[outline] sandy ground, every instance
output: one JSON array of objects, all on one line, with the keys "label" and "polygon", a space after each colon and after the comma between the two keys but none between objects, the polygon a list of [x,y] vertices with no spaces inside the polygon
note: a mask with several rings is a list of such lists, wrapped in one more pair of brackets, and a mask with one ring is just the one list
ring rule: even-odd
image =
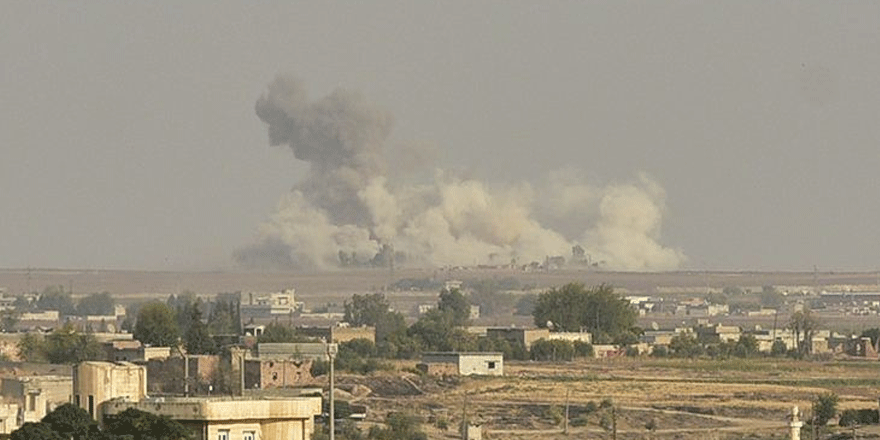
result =
[{"label": "sandy ground", "polygon": [[[464,415],[482,423],[486,439],[527,439],[612,438],[612,429],[607,426],[612,419],[616,422],[618,439],[681,439],[788,438],[787,417],[794,405],[809,417],[810,403],[817,394],[831,391],[841,396],[840,408],[876,408],[880,389],[880,362],[842,362],[816,363],[786,360],[761,359],[726,362],[640,359],[642,360],[588,361],[553,364],[525,362],[505,364],[505,377],[486,378],[428,378],[409,373],[378,374],[367,378],[342,375],[341,383],[356,382],[373,391],[362,399],[370,408],[371,418],[381,420],[388,411],[406,411],[419,415],[431,439],[458,438],[455,430]],[[858,429],[859,438],[880,438],[878,426]],[[568,406],[570,422],[566,433],[561,416]],[[446,421],[447,429],[438,429],[442,421]],[[602,408],[602,401],[611,403],[610,407]],[[590,405],[601,407],[591,412]],[[843,429],[835,427],[829,433]]]}]

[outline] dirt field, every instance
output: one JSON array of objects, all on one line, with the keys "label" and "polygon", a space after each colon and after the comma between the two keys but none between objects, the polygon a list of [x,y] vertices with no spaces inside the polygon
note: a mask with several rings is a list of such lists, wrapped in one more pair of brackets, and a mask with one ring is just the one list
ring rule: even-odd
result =
[{"label": "dirt field", "polygon": [[[818,394],[831,391],[841,396],[839,408],[877,408],[880,389],[880,362],[840,362],[826,363],[763,359],[743,361],[623,360],[587,361],[557,364],[506,363],[504,378],[430,378],[404,372],[386,373],[365,377],[341,375],[340,384],[356,383],[371,391],[361,399],[370,407],[370,419],[381,420],[388,411],[407,411],[419,414],[431,439],[459,438],[455,431],[464,413],[483,424],[485,439],[566,439],[577,438],[612,439],[610,424],[617,422],[617,439],[782,439],[788,436],[787,415],[795,404],[809,417],[811,400]],[[859,439],[880,438],[876,427],[858,429]],[[569,433],[563,432],[566,401],[569,409]],[[827,433],[841,430],[835,427]],[[806,430],[803,438],[810,438]]]}]

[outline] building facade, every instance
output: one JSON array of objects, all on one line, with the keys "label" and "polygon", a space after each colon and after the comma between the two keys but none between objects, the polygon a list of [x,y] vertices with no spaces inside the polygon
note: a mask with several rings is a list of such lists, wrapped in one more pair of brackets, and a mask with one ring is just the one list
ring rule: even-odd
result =
[{"label": "building facade", "polygon": [[314,429],[314,418],[321,414],[321,397],[300,397],[274,400],[233,399],[227,398],[178,398],[152,399],[136,402],[120,399],[107,402],[104,406],[104,414],[111,416],[132,408],[168,417],[180,423],[192,431],[196,440],[310,440]]}]

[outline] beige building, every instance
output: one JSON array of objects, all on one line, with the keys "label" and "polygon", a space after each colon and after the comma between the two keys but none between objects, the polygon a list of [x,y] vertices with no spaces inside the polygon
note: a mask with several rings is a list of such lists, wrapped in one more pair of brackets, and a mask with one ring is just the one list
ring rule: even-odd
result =
[{"label": "beige building", "polygon": [[96,420],[101,420],[101,404],[112,399],[121,398],[137,401],[144,399],[146,395],[146,389],[147,371],[145,367],[126,362],[110,362],[88,361],[79,364],[73,368],[73,403],[87,411]]},{"label": "beige building", "polygon": [[219,398],[177,398],[153,399],[137,402],[133,402],[120,399],[105,403],[103,411],[106,415],[118,414],[129,408],[133,408],[171,418],[192,430],[196,440],[310,440],[314,429],[314,417],[321,414],[321,397],[300,397],[275,400],[258,400]]},{"label": "beige building", "polygon": [[2,394],[4,403],[17,405],[19,409],[19,424],[27,422],[38,422],[47,414],[59,406],[71,400],[72,379],[68,376],[26,376],[24,377],[10,377],[2,379]]},{"label": "beige building", "polygon": [[501,327],[486,328],[486,337],[496,339],[504,339],[522,346],[529,350],[536,340],[544,339],[549,339],[550,331],[545,328],[523,328]]},{"label": "beige building", "polygon": [[430,374],[484,375],[503,376],[503,354],[495,352],[436,352],[434,353],[424,353],[419,368]]}]

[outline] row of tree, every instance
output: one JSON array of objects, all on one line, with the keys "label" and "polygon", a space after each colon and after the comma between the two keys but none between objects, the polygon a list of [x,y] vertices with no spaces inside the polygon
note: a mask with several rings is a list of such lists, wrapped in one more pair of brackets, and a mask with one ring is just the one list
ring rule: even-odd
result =
[{"label": "row of tree", "polygon": [[195,435],[182,425],[166,417],[130,408],[115,416],[105,417],[103,429],[82,408],[68,403],[60,406],[48,414],[39,422],[27,422],[11,433],[10,440],[193,440]]}]

